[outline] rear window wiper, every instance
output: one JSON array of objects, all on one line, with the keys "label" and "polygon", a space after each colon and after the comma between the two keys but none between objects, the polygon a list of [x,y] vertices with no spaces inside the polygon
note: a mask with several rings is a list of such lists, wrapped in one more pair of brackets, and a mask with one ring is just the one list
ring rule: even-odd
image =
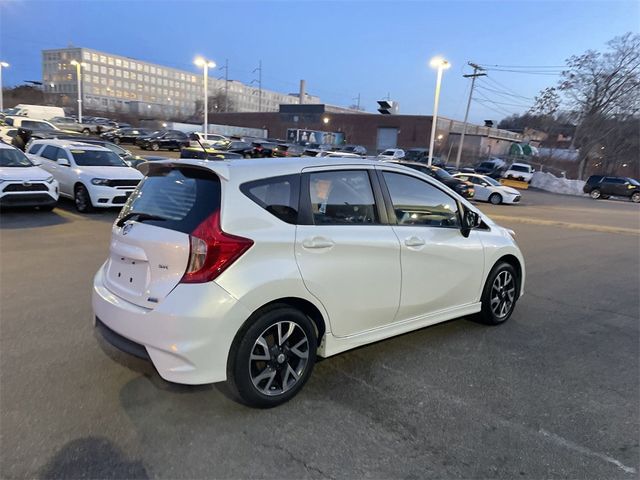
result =
[{"label": "rear window wiper", "polygon": [[126,221],[132,218],[132,217],[136,217],[136,221],[153,220],[166,221],[167,219],[163,217],[151,214],[140,212],[130,212],[119,219],[116,223],[117,227],[122,227]]}]

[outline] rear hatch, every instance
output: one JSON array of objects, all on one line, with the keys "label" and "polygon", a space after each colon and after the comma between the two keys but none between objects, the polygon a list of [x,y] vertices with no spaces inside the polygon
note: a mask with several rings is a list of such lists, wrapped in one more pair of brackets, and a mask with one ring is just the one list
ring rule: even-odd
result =
[{"label": "rear hatch", "polygon": [[219,178],[211,170],[185,165],[159,164],[149,167],[150,171],[131,195],[113,226],[110,253],[105,269],[105,286],[115,295],[142,307],[155,308],[181,282],[189,281],[188,269],[197,269],[198,253],[207,252],[207,245],[203,246],[193,242],[199,239],[193,236],[206,237],[208,232],[198,231],[214,223],[219,224],[219,212],[221,187]]}]

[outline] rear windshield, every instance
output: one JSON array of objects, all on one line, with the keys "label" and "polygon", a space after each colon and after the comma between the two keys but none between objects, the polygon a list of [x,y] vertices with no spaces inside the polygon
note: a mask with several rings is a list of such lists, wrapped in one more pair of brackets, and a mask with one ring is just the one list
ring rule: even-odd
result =
[{"label": "rear windshield", "polygon": [[[153,171],[141,181],[126,203],[117,219],[129,216],[133,219],[156,226],[190,234],[210,215],[220,208],[220,180],[214,173],[192,168],[173,168],[169,167]],[[141,214],[138,220],[134,214]]]},{"label": "rear windshield", "polygon": [[88,150],[74,149],[71,150],[75,163],[79,166],[127,166],[120,156],[109,150]]}]

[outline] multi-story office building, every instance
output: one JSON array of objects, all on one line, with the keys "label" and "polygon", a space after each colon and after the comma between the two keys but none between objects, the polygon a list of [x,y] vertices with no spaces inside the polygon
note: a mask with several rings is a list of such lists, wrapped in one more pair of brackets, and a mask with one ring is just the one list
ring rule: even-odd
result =
[{"label": "multi-story office building", "polygon": [[[49,98],[64,106],[75,108],[77,97],[77,85],[76,66],[70,63],[74,60],[83,64],[81,78],[83,108],[108,112],[121,112],[147,116],[188,116],[194,114],[197,103],[203,100],[203,76],[201,70],[187,71],[85,48],[69,48],[42,51],[43,79],[44,91]],[[229,110],[239,112],[278,111],[279,105],[299,103],[298,95],[281,93],[250,86],[237,81],[226,82],[213,75],[214,70],[210,70],[208,93],[211,98],[228,91]],[[305,95],[305,103],[320,103],[319,97]],[[217,110],[225,111],[222,104]]]}]

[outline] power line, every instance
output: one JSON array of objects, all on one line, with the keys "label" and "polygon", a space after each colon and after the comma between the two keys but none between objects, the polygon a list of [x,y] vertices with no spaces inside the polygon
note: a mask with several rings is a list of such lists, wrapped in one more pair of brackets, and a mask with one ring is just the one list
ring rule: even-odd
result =
[{"label": "power line", "polygon": [[491,77],[485,77],[486,79],[499,88],[500,88],[517,96],[522,96],[510,88]]},{"label": "power line", "polygon": [[491,68],[495,67],[500,68],[518,68],[525,69],[529,68],[538,69],[550,69],[563,68],[567,68],[567,65],[536,65],[533,66],[529,65],[506,65],[492,64],[494,65],[488,64],[479,64],[486,68]]},{"label": "power line", "polygon": [[473,101],[480,104],[486,108],[493,111],[498,114],[503,115],[509,116],[513,114],[513,112],[510,112],[502,109],[498,107],[496,108],[490,106],[483,101],[482,100],[474,99]]},{"label": "power line", "polygon": [[534,98],[510,93],[485,86],[479,84],[478,88],[498,94],[505,97],[513,97],[522,99],[527,100],[534,100]]},{"label": "power line", "polygon": [[484,100],[488,101],[497,105],[502,105],[519,107],[524,108],[530,108],[530,106],[528,105],[509,103],[497,101],[487,97],[483,94],[480,91],[479,94]]}]

